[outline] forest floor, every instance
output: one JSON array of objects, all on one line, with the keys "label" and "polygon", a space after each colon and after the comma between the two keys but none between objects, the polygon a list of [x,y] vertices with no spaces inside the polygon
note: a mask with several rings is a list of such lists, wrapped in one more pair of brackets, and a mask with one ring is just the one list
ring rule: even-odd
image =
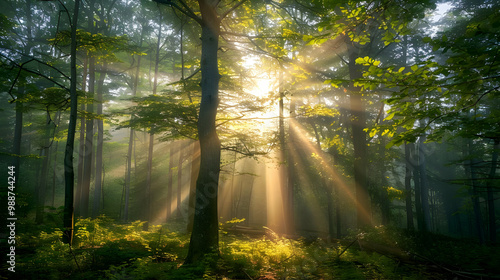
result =
[{"label": "forest floor", "polygon": [[[230,232],[231,227],[222,227],[220,235],[220,255],[207,258],[206,262],[191,266],[182,266],[183,259],[187,254],[189,235],[178,233],[173,226],[150,225],[145,232],[145,222],[121,224],[104,217],[96,219],[79,219],[76,224],[75,244],[71,247],[61,242],[61,229],[24,224],[16,238],[16,263],[15,272],[7,271],[8,264],[2,260],[0,279],[255,279],[465,279],[500,279],[500,246],[480,245],[471,240],[456,239],[440,235],[417,233],[379,227],[360,233],[353,234],[341,240],[326,241],[314,238],[285,238],[267,229],[259,236]],[[9,249],[6,240],[2,240],[2,253]]]}]

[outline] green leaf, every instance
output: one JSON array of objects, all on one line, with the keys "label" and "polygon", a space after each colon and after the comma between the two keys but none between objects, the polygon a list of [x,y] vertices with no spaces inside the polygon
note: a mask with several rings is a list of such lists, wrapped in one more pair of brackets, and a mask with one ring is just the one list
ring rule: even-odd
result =
[{"label": "green leaf", "polygon": [[395,112],[392,113],[385,118],[384,121],[389,120],[390,120],[395,116]]},{"label": "green leaf", "polygon": [[411,65],[411,69],[414,73],[418,68],[418,65],[413,65],[412,67]]}]

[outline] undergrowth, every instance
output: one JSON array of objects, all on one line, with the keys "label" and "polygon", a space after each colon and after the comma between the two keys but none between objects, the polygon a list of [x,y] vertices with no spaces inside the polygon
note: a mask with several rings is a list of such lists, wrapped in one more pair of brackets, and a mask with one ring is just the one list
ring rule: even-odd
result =
[{"label": "undergrowth", "polygon": [[[71,248],[61,242],[62,232],[57,229],[36,231],[32,228],[30,233],[20,234],[18,238],[18,256],[16,270],[16,279],[262,279],[449,279],[454,279],[456,275],[445,269],[478,271],[484,275],[494,275],[498,272],[495,264],[500,263],[498,248],[489,247],[436,235],[411,233],[400,230],[381,227],[362,232],[354,233],[344,241],[326,242],[320,239],[286,239],[268,229],[266,235],[260,238],[252,238],[221,231],[220,242],[220,254],[207,257],[205,262],[189,266],[183,266],[183,259],[187,254],[189,236],[169,230],[166,226],[150,225],[148,230],[144,231],[144,222],[139,221],[127,224],[120,224],[106,217],[100,217],[96,219],[81,219],[76,222],[76,227],[74,244]],[[358,240],[399,248],[414,255],[414,263],[405,263],[390,255],[361,249]]]}]

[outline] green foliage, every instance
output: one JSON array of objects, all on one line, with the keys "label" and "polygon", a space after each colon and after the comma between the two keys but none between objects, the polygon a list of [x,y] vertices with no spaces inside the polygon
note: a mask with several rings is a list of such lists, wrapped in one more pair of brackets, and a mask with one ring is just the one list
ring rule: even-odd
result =
[{"label": "green foliage", "polygon": [[[102,216],[96,219],[80,219],[75,222],[76,231],[73,249],[61,242],[62,230],[43,231],[35,235],[28,233],[21,235],[19,247],[24,253],[20,255],[19,268],[22,279],[60,279],[68,277],[72,279],[88,279],[88,277],[102,277],[106,275],[109,279],[119,279],[114,277],[122,273],[130,274],[137,269],[142,271],[147,267],[159,264],[151,274],[161,271],[172,269],[177,266],[176,262],[180,255],[184,255],[188,236],[182,236],[165,230],[160,226],[151,226],[150,231],[143,231],[143,222],[138,221],[130,224],[118,224],[106,217]],[[158,279],[154,277],[150,279]]]},{"label": "green foliage", "polygon": [[357,62],[365,67],[363,78],[354,82],[365,90],[389,88],[392,92],[390,97],[384,101],[390,106],[389,115],[386,119],[386,123],[374,127],[369,135],[374,135],[381,132],[396,134],[388,146],[398,145],[406,141],[413,142],[419,136],[427,132],[429,141],[439,141],[447,135],[459,136],[468,138],[481,137],[493,138],[498,137],[498,111],[494,105],[498,96],[499,83],[498,42],[500,31],[498,21],[498,10],[493,8],[481,8],[476,10],[467,17],[457,19],[453,28],[442,33],[434,38],[424,36],[422,43],[432,47],[433,51],[426,59],[415,63],[409,67],[385,66],[370,57],[358,58]]},{"label": "green foliage", "polygon": [[170,132],[168,136],[174,135],[178,137],[180,135],[196,139],[197,131],[196,127],[199,103],[187,100],[182,92],[168,92],[171,94],[151,95],[141,98],[132,98],[137,105],[127,110],[135,117],[123,123],[121,127],[131,127],[135,129],[147,129],[153,133]]},{"label": "green foliage", "polygon": [[[109,36],[99,33],[93,34],[78,28],[77,32],[78,50],[84,50],[88,55],[92,55],[98,58],[98,62],[104,61],[117,62],[119,61],[115,53],[120,51],[124,51],[138,55],[145,55],[144,53],[138,52],[128,44],[129,39],[126,35],[120,36]],[[55,38],[48,41],[62,45],[70,45],[70,30],[58,32]]]},{"label": "green foliage", "polygon": [[[469,241],[462,241],[434,234],[409,232],[391,228],[379,227],[366,231],[353,233],[345,241],[327,242],[320,239],[301,239],[297,240],[281,237],[270,229],[266,229],[266,235],[261,238],[251,238],[229,234],[221,235],[220,255],[213,255],[206,258],[204,262],[192,266],[181,265],[187,252],[188,235],[171,232],[159,225],[150,225],[150,231],[143,231],[143,222],[138,221],[128,224],[119,224],[108,218],[102,216],[96,219],[81,219],[77,221],[77,232],[78,244],[72,248],[61,242],[62,231],[54,229],[33,234],[34,229],[20,236],[19,251],[18,274],[21,279],[90,279],[246,279],[403,279],[435,279],[431,277],[449,277],[444,271],[431,271],[423,264],[430,260],[442,266],[452,266],[467,270],[483,268],[488,272],[494,272],[498,269],[496,265],[500,257],[495,247],[480,246]],[[415,264],[411,265],[400,263],[390,255],[368,250],[360,250],[355,239],[365,242],[387,246],[410,253],[415,258]]]}]

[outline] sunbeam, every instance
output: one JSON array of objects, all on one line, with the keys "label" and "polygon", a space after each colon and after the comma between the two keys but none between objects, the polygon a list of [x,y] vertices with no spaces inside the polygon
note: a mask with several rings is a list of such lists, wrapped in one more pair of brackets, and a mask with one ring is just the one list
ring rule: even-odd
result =
[{"label": "sunbeam", "polygon": [[333,160],[327,157],[328,155],[319,149],[316,144],[311,141],[312,138],[309,134],[303,127],[303,126],[294,119],[289,120],[291,129],[293,129],[293,135],[295,136],[299,146],[306,151],[306,153],[310,155],[312,160],[314,155],[322,168],[322,171],[326,173],[330,179],[334,187],[338,188],[353,204],[357,206],[357,210],[362,212],[365,216],[371,219],[371,215],[368,214],[364,207],[358,205],[355,194],[353,193],[352,189],[342,178],[338,173],[333,164]]}]

